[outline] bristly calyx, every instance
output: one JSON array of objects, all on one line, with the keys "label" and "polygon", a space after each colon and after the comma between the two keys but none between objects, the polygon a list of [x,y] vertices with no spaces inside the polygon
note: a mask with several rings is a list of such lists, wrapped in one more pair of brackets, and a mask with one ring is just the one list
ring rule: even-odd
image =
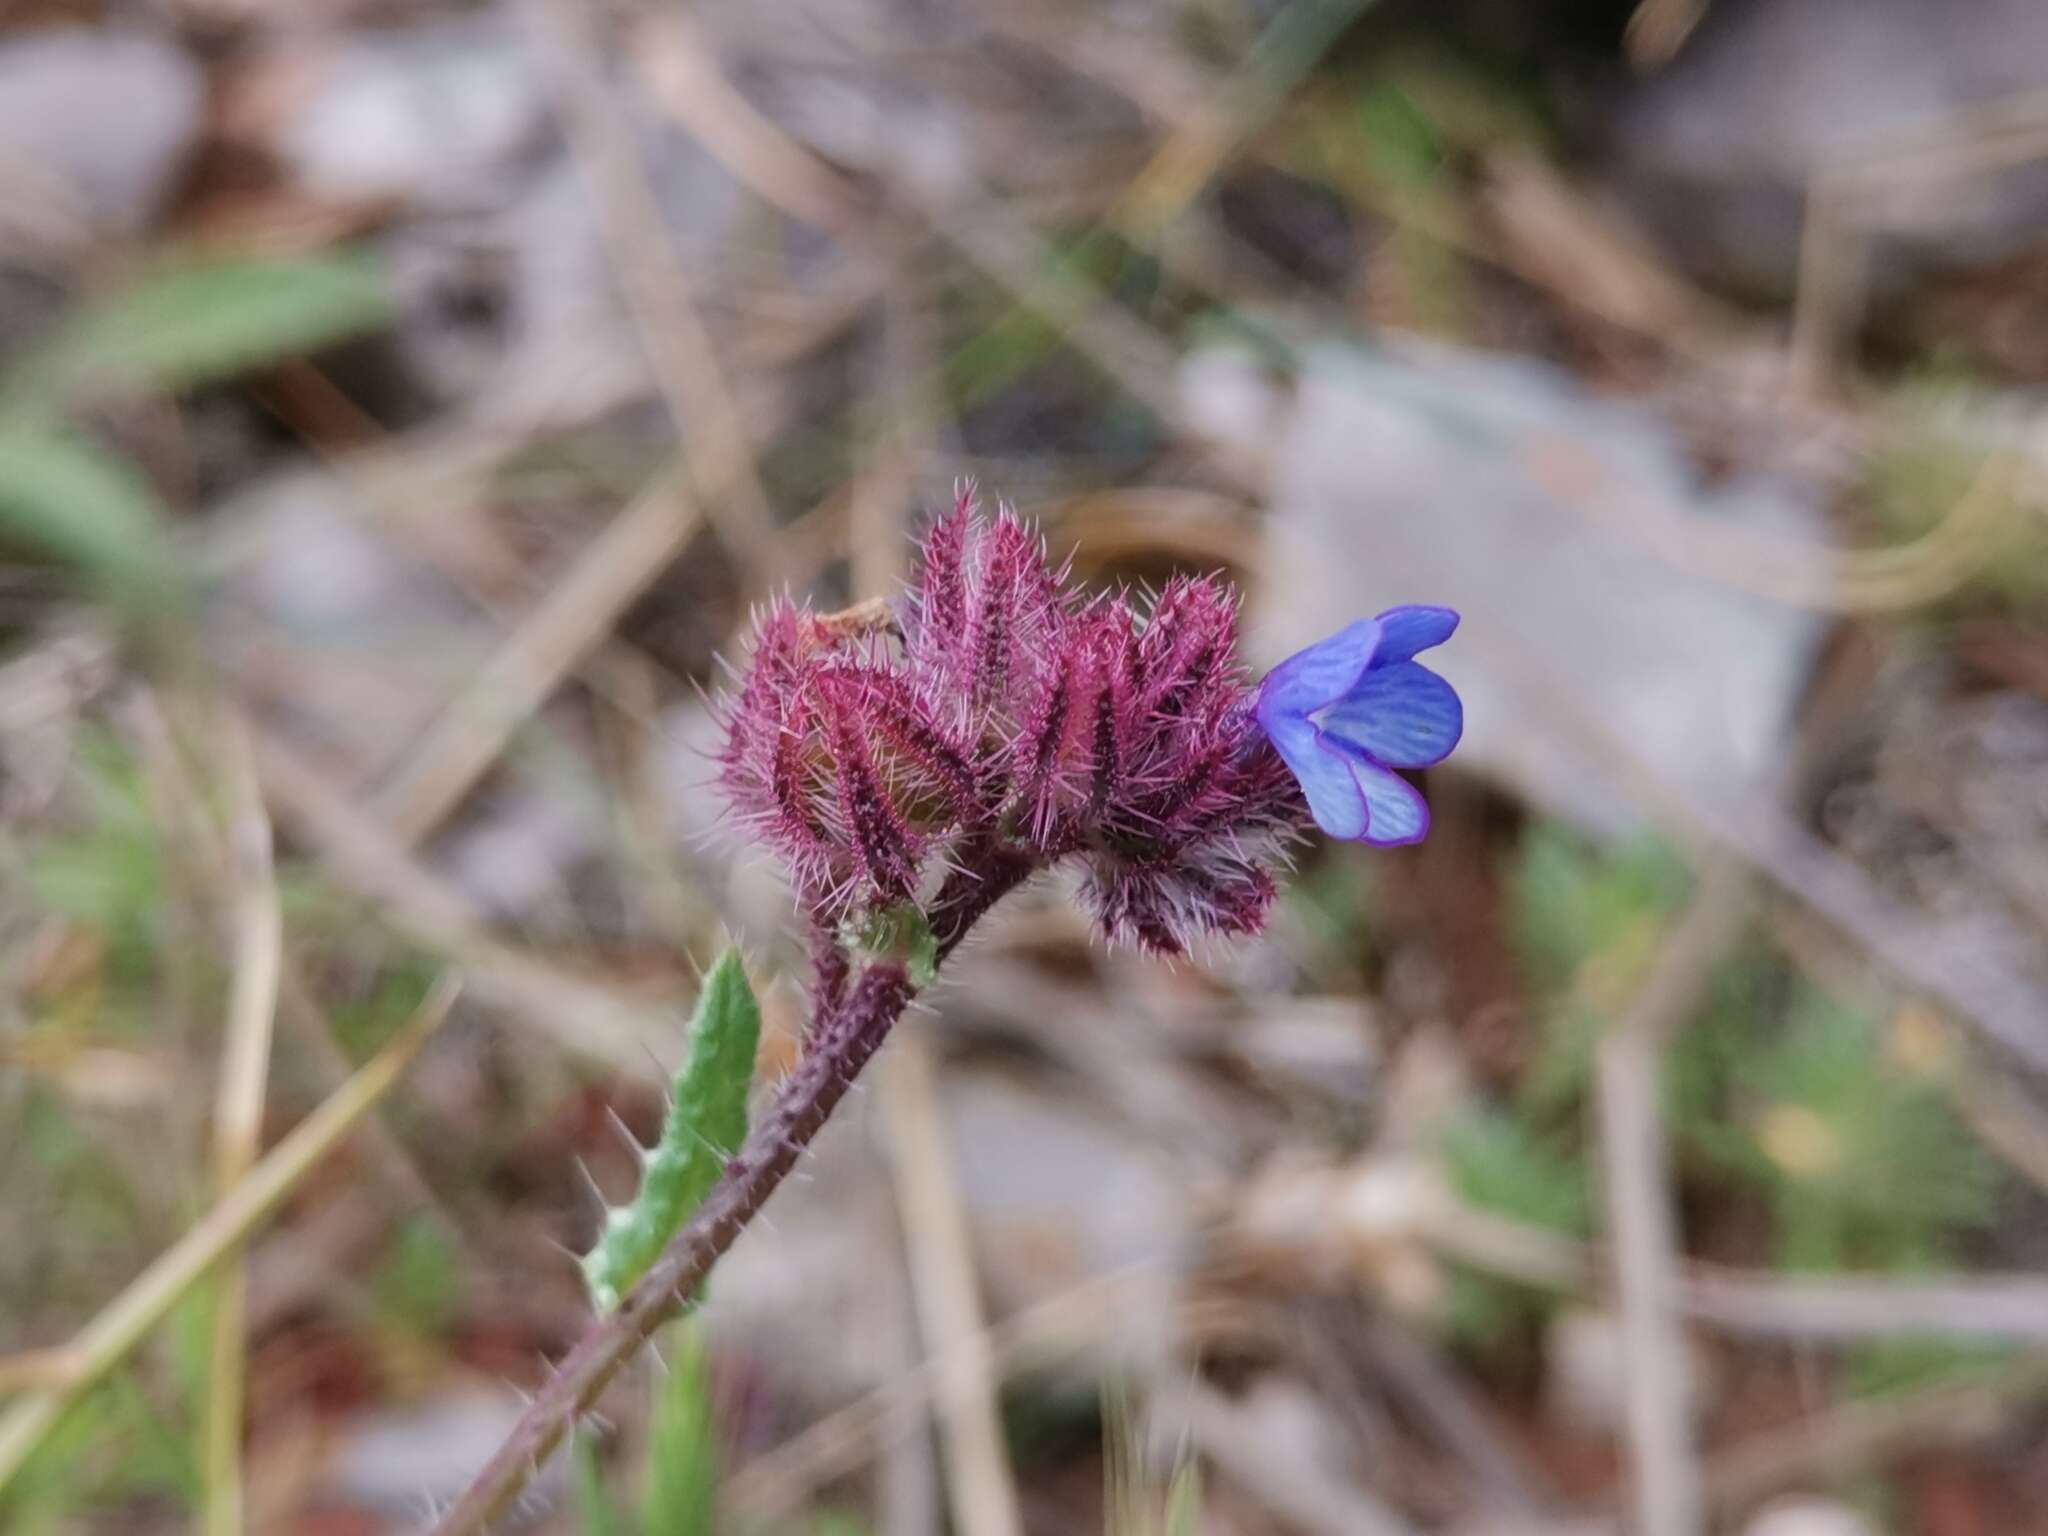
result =
[{"label": "bristly calyx", "polygon": [[743,679],[726,701],[721,787],[747,829],[782,859],[813,918],[835,928],[910,906],[945,927],[945,907],[983,866],[1008,889],[1020,874],[1072,859],[1083,868],[1083,898],[1107,937],[1174,954],[1202,936],[1247,934],[1263,924],[1285,848],[1309,823],[1301,792],[1253,714],[1251,686],[1238,656],[1236,596],[1221,579],[1175,577],[1148,606],[1125,594],[1084,597],[1013,512],[984,516],[969,490],[925,533],[915,578],[900,603],[823,617],[783,600],[760,616]]}]

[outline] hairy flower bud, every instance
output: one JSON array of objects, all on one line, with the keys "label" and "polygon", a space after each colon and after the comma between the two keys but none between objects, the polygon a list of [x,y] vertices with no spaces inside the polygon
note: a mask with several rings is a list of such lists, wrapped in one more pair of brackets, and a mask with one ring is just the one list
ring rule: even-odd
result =
[{"label": "hairy flower bud", "polygon": [[1048,563],[1040,539],[1009,511],[985,519],[968,493],[924,535],[916,577],[893,625],[820,618],[784,602],[761,616],[746,676],[725,703],[728,731],[720,777],[729,802],[754,834],[783,858],[807,903],[827,917],[930,901],[940,880],[980,858],[1041,868],[1071,857],[1085,865],[1084,896],[1108,936],[1170,954],[1205,935],[1255,932],[1274,896],[1273,869],[1308,819],[1300,790],[1253,717],[1251,687],[1238,659],[1236,598],[1220,580],[1175,578],[1147,608],[1120,594],[1084,602]]}]

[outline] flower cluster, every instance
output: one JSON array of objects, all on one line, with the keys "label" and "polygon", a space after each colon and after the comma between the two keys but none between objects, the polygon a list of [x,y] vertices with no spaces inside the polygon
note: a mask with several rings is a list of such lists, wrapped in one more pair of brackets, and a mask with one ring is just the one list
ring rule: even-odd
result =
[{"label": "flower cluster", "polygon": [[985,519],[966,495],[927,532],[912,590],[892,612],[821,617],[782,601],[760,618],[749,668],[728,705],[721,783],[738,816],[786,862],[803,901],[826,921],[934,899],[939,885],[996,858],[1043,867],[1070,858],[1084,866],[1084,898],[1109,937],[1174,954],[1200,936],[1255,932],[1275,894],[1273,872],[1287,841],[1307,827],[1303,795],[1259,723],[1237,651],[1237,601],[1220,580],[1175,578],[1145,610],[1123,596],[1082,597],[1048,564],[1040,541],[1010,512]]}]

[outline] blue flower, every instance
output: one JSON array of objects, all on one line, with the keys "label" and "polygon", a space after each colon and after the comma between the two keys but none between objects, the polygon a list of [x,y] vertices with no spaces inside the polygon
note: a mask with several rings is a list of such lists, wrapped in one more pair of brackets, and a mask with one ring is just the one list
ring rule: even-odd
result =
[{"label": "blue flower", "polygon": [[1428,767],[1445,759],[1460,739],[1464,715],[1458,695],[1444,679],[1412,660],[1417,652],[1439,645],[1454,632],[1460,616],[1449,608],[1409,605],[1388,610],[1372,620],[1361,620],[1279,664],[1261,683],[1255,705],[1257,719],[1302,787],[1317,824],[1331,837],[1383,846],[1418,843],[1429,831],[1429,811],[1419,792],[1389,769]]}]

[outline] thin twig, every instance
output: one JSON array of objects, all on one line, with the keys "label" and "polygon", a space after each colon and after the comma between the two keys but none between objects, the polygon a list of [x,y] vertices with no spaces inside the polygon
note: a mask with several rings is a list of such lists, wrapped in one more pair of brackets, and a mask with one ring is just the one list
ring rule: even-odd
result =
[{"label": "thin twig", "polygon": [[1291,1432],[1291,1424],[1271,1425],[1206,1384],[1189,1383],[1178,1397],[1192,1441],[1228,1476],[1293,1528],[1319,1536],[1415,1536],[1414,1527],[1367,1490],[1332,1466]]},{"label": "thin twig", "polygon": [[[2014,1361],[1984,1378],[1964,1382],[1948,1381],[1918,1391],[1844,1403],[1798,1421],[1753,1434],[1707,1457],[1702,1482],[1709,1510],[1721,1517],[1736,1517],[1767,1495],[1819,1479],[1840,1480],[1853,1477],[1892,1453],[1965,1443],[1997,1434],[2008,1425],[2013,1411],[2048,1393],[2048,1355],[2033,1355]],[[1628,1522],[1595,1515],[1536,1527],[1555,1536],[1633,1536]]]},{"label": "thin twig", "polygon": [[1705,1468],[1704,1485],[1709,1505],[1718,1513],[1733,1514],[1764,1496],[1821,1474],[1841,1477],[1862,1470],[1885,1454],[1987,1436],[2010,1422],[2011,1410],[2048,1392],[2048,1356],[2035,1355],[2014,1362],[1988,1380],[1944,1383],[1917,1393],[1845,1404],[1826,1413],[1745,1439],[1710,1457]]},{"label": "thin twig", "polygon": [[1624,1384],[1628,1444],[1634,1473],[1638,1517],[1644,1536],[1693,1536],[1701,1527],[1698,1469],[1691,1442],[1689,1360],[1678,1318],[1676,1235],[1666,1146],[1659,1109],[1661,1052],[1664,1042],[1694,1006],[1745,918],[1747,885],[1730,860],[1712,865],[1633,1007],[1602,1039],[1597,1052],[1595,1082],[1608,1221],[1612,1231],[1623,1340],[1630,1364]]},{"label": "thin twig", "polygon": [[1696,1264],[1682,1278],[1679,1293],[1684,1312],[1702,1322],[1747,1337],[1842,1342],[1913,1335],[2048,1343],[2048,1281],[2037,1277],[1972,1274],[1939,1280],[1914,1280],[1883,1276],[1833,1275],[1821,1278],[1749,1274]]},{"label": "thin twig", "polygon": [[1501,1432],[1467,1372],[1439,1358],[1428,1341],[1390,1318],[1375,1318],[1366,1330],[1373,1368],[1403,1403],[1472,1474],[1478,1502],[1507,1518],[1528,1522],[1554,1501],[1548,1490],[1540,1487],[1521,1451]]},{"label": "thin twig", "polygon": [[2020,483],[2024,460],[2017,450],[1994,448],[1981,459],[1965,488],[1926,533],[1891,547],[1847,550],[1729,523],[1683,510],[1616,478],[1590,455],[1562,452],[1553,438],[1533,434],[1524,443],[1520,458],[1529,480],[1609,533],[1683,572],[1778,603],[1831,614],[1881,614],[1913,610],[1939,600],[1975,577],[1997,548],[2026,489]]},{"label": "thin twig", "polygon": [[2048,1118],[2029,1093],[2008,1078],[1970,1063],[1959,1066],[1949,1087],[1959,1112],[1976,1136],[2039,1189],[2048,1192]]},{"label": "thin twig", "polygon": [[[942,1536],[945,1526],[944,1489],[927,1403],[920,1396],[906,1395],[892,1403],[889,1411],[873,1428],[875,1470],[873,1525],[890,1536]],[[874,1309],[873,1325],[886,1356],[884,1379],[901,1380],[915,1372],[922,1359],[910,1279],[901,1255],[896,1262],[886,1266],[886,1295]],[[720,1489],[728,1516],[739,1522],[730,1480]],[[885,1175],[881,1158],[870,1147],[867,1173]]]},{"label": "thin twig", "polygon": [[248,1238],[309,1171],[387,1093],[446,1016],[459,988],[451,976],[442,978],[413,1017],[363,1067],[264,1156],[238,1185],[94,1317],[66,1348],[78,1364],[60,1387],[27,1397],[0,1416],[0,1492],[4,1490],[69,1407],[116,1368],[189,1289]]},{"label": "thin twig", "polygon": [[83,1365],[75,1348],[68,1344],[26,1351],[0,1358],[0,1396],[9,1396],[24,1392],[60,1389],[77,1375]]},{"label": "thin twig", "polygon": [[1632,67],[1640,71],[1654,70],[1670,62],[1705,16],[1710,0],[1639,0],[1624,27],[1624,50]]},{"label": "thin twig", "polygon": [[[1931,1278],[1846,1274],[1802,1278],[1695,1261],[1679,1266],[1672,1292],[1677,1308],[1688,1317],[1740,1337],[1839,1342],[1913,1334],[2048,1344],[2048,1279],[2027,1275],[1970,1274]],[[1594,1295],[1612,1260],[1597,1246],[1445,1198],[1432,1203],[1420,1219],[1419,1236],[1446,1257],[1533,1287],[1567,1294]]]},{"label": "thin twig", "polygon": [[1205,113],[1179,126],[1155,152],[1127,190],[1109,220],[1145,248],[1192,202],[1238,149],[1280,111],[1302,79],[1375,0],[1295,0],[1266,25],[1243,68],[1233,75]]},{"label": "thin twig", "polygon": [[[246,1176],[258,1153],[282,961],[283,925],[273,864],[272,833],[243,726],[224,706],[211,711],[222,779],[229,792],[228,846],[231,851],[234,886],[234,966],[214,1125],[216,1189],[224,1196]],[[241,1451],[245,1369],[244,1322],[247,1279],[238,1257],[223,1263],[214,1288],[211,1351],[204,1435],[204,1529],[208,1536],[238,1536],[244,1525]]]},{"label": "thin twig", "polygon": [[1178,360],[1172,347],[1053,252],[1032,228],[992,198],[949,196],[942,199],[907,181],[899,188],[934,233],[1007,292],[1018,305],[1057,329],[1073,350],[1163,421],[1173,421],[1179,412],[1174,382]]},{"label": "thin twig", "polygon": [[648,15],[635,27],[633,54],[640,76],[663,111],[690,132],[726,166],[768,201],[795,217],[826,231],[843,231],[859,217],[859,204],[849,183],[775,121],[761,112],[726,79],[693,17],[672,8]]},{"label": "thin twig", "polygon": [[2021,165],[2048,154],[2048,93],[2033,91],[1981,103],[1921,123],[1820,168],[1808,184],[1793,310],[1790,356],[1794,386],[1813,396],[1830,387],[1842,340],[1862,308],[1866,257],[1859,228],[1871,206],[1897,196],[1901,184],[1962,180]]},{"label": "thin twig", "polygon": [[996,1379],[982,1314],[970,1237],[938,1113],[936,1080],[928,1046],[920,1035],[906,1031],[880,1066],[894,1180],[919,1317],[928,1346],[947,1360],[937,1397],[954,1527],[964,1536],[1021,1536],[1023,1525],[1015,1478],[1004,1444],[996,1399]]},{"label": "thin twig", "polygon": [[441,823],[497,760],[514,733],[608,634],[622,612],[650,586],[682,551],[700,526],[699,505],[684,493],[673,474],[664,474],[637,496],[585,550],[442,713],[429,734],[375,796],[370,810],[406,846],[414,845]]},{"label": "thin twig", "polygon": [[[860,1466],[870,1437],[880,1437],[937,1396],[950,1366],[950,1350],[926,1357],[916,1368],[812,1423],[795,1436],[738,1469],[724,1490],[730,1514],[761,1523],[791,1516],[807,1492]],[[1148,1261],[1107,1274],[1046,1299],[990,1328],[985,1340],[963,1345],[986,1350],[994,1366],[1003,1367],[1028,1351],[1073,1337],[1081,1324],[1112,1316],[1127,1287],[1151,1274],[1153,1266]]]},{"label": "thin twig", "polygon": [[[382,1183],[391,1208],[400,1214],[417,1212],[459,1250],[468,1250],[471,1240],[424,1175],[413,1152],[379,1119],[370,1119],[359,1128],[358,1135],[367,1170]],[[333,1023],[313,997],[304,978],[288,953],[281,968],[279,996],[281,1026],[297,1049],[302,1071],[311,1073],[321,1093],[330,1092],[347,1078],[353,1067],[338,1040]]]},{"label": "thin twig", "polygon": [[749,568],[760,569],[775,527],[771,503],[756,468],[754,445],[720,366],[686,271],[679,260],[593,33],[594,11],[574,0],[526,0],[526,14],[544,53],[554,66],[560,106],[569,136],[590,177],[600,220],[625,295],[642,335],[663,397],[686,448],[686,467],[692,485],[734,553]]}]

